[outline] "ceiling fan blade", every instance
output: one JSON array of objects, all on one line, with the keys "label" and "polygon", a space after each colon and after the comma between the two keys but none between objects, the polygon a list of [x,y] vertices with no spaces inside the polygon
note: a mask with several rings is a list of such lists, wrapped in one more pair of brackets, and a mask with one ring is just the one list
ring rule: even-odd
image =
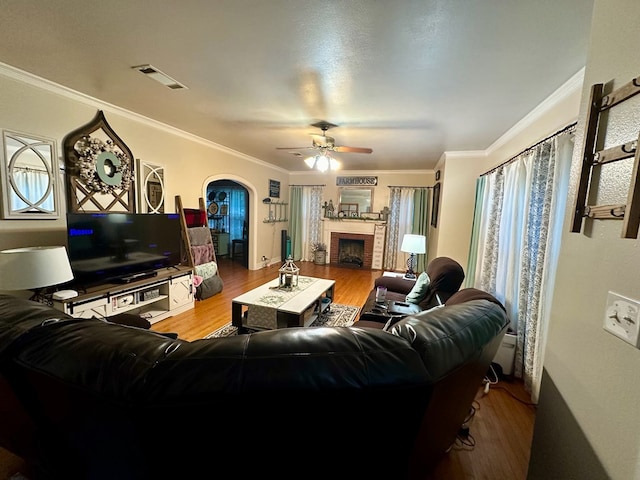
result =
[{"label": "ceiling fan blade", "polygon": [[277,150],[305,150],[314,149],[314,147],[276,147]]},{"label": "ceiling fan blade", "polygon": [[333,151],[337,152],[354,153],[366,153],[368,154],[373,152],[374,151],[370,148],[356,147],[344,146],[337,146],[333,148]]}]

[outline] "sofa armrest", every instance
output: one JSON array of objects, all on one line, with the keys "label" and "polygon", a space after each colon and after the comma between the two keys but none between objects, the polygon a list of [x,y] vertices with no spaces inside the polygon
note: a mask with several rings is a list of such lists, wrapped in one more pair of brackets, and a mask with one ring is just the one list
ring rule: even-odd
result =
[{"label": "sofa armrest", "polygon": [[406,279],[402,277],[386,276],[380,276],[375,281],[375,287],[382,286],[386,287],[388,291],[391,291],[405,295],[409,293],[415,284],[415,279]]}]

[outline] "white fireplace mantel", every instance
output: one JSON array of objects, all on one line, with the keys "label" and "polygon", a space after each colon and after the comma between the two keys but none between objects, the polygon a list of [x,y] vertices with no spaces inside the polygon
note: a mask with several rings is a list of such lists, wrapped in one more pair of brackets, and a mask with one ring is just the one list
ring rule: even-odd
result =
[{"label": "white fireplace mantel", "polygon": [[338,233],[346,233],[372,235],[376,237],[374,240],[374,255],[373,268],[381,268],[383,255],[386,229],[386,222],[378,221],[370,221],[343,219],[339,220],[331,220],[323,219],[323,241],[327,247],[327,258],[331,258],[331,234],[335,232]]}]

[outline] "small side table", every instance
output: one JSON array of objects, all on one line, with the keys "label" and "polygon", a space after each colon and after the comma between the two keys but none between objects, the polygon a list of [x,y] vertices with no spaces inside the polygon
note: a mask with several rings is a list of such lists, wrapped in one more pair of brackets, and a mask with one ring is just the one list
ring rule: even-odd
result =
[{"label": "small side table", "polygon": [[416,278],[406,278],[404,273],[396,272],[387,271],[383,272],[382,276],[388,277],[401,278],[415,282],[417,280],[417,276]]}]

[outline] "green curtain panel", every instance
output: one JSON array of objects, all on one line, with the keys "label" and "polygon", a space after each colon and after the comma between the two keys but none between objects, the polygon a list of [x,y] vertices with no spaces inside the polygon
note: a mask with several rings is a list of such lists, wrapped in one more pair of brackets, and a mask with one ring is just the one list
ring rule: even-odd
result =
[{"label": "green curtain panel", "polygon": [[289,230],[288,234],[291,240],[291,254],[294,260],[299,261],[302,257],[304,245],[302,244],[305,214],[303,206],[303,186],[290,186],[290,213]]},{"label": "green curtain panel", "polygon": [[429,191],[427,188],[416,188],[414,192],[413,199],[414,212],[412,220],[412,233],[426,236],[427,241],[426,248],[426,253],[417,255],[417,261],[416,272],[423,272],[426,267],[429,246],[428,242],[429,226],[429,218],[428,218],[430,198]]},{"label": "green curtain panel", "polygon": [[476,272],[476,266],[478,259],[478,242],[480,234],[483,201],[485,186],[485,177],[481,176],[476,181],[476,191],[474,213],[471,238],[468,259],[467,271],[465,283],[465,287],[474,287]]}]

